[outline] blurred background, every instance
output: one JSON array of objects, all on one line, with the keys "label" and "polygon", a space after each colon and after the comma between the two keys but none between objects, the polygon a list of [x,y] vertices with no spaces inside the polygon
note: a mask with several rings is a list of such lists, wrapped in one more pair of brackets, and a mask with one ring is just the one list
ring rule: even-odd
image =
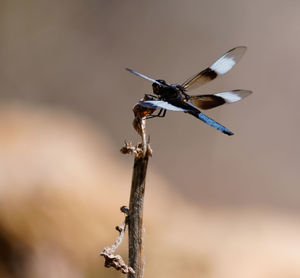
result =
[{"label": "blurred background", "polygon": [[[242,102],[217,108],[206,113],[236,133],[231,138],[185,114],[168,112],[166,118],[147,121],[147,127],[154,153],[149,165],[145,205],[145,246],[146,258],[145,277],[225,277],[235,278],[260,277],[273,278],[300,277],[300,188],[299,184],[300,128],[299,89],[300,1],[247,0],[209,1],[114,1],[96,0],[35,1],[0,0],[0,276],[4,278],[34,277],[120,277],[124,274],[103,267],[104,259],[97,256],[104,246],[111,245],[118,235],[113,227],[124,221],[118,207],[128,204],[133,158],[118,153],[125,139],[135,142],[140,141],[131,124],[133,119],[132,107],[146,93],[151,93],[151,83],[128,73],[123,68],[128,67],[157,79],[164,79],[171,83],[179,83],[208,66],[224,53],[235,46],[246,45],[249,49],[239,64],[226,75],[194,92],[196,94],[218,92],[234,89],[247,89],[255,92]],[[126,238],[119,252],[127,260]]]}]

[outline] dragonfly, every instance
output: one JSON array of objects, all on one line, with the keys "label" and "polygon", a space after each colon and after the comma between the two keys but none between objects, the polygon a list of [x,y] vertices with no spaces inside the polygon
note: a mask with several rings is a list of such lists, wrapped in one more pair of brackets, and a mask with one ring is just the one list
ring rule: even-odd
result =
[{"label": "dragonfly", "polygon": [[189,78],[181,84],[168,84],[165,80],[159,79],[156,80],[145,75],[128,68],[125,69],[133,74],[152,82],[152,88],[153,94],[145,94],[144,98],[138,104],[145,109],[145,118],[148,119],[165,116],[167,110],[183,112],[187,113],[199,119],[205,123],[228,135],[234,135],[231,131],[224,126],[202,113],[200,110],[205,110],[214,108],[222,105],[236,102],[241,100],[251,94],[252,92],[248,90],[240,90],[242,89],[221,92],[212,94],[190,95],[186,93],[203,85],[230,71],[235,64],[239,61],[244,54],[247,48],[244,46],[239,46],[230,50],[208,67],[205,69]]}]

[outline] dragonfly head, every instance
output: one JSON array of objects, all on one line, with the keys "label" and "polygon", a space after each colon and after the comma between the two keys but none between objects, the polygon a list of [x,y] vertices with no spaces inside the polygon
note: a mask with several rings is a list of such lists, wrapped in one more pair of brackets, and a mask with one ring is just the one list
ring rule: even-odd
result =
[{"label": "dragonfly head", "polygon": [[165,80],[159,80],[161,79],[157,80],[155,80],[159,83],[154,83],[152,84],[153,92],[153,93],[157,95],[161,95],[162,90],[166,88],[167,86],[168,88],[168,85]]}]

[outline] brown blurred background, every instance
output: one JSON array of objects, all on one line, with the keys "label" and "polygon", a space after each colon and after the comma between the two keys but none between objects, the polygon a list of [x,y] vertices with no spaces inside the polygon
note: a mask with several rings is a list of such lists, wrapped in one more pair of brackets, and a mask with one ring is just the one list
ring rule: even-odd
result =
[{"label": "brown blurred background", "polygon": [[[214,109],[207,114],[233,131],[236,135],[229,137],[185,114],[169,112],[166,118],[148,121],[148,129],[154,154],[150,162],[145,205],[146,217],[146,277],[178,277],[189,274],[193,277],[300,277],[300,220],[299,151],[300,130],[299,87],[300,3],[296,1],[104,1],[84,0],[70,1],[33,1],[0,0],[0,260],[0,276],[9,277],[121,277],[119,273],[104,268],[102,258],[97,258],[97,252],[114,241],[116,234],[112,228],[123,220],[117,208],[128,203],[132,158],[120,155],[119,150],[124,139],[139,141],[131,125],[133,117],[132,107],[144,94],[151,92],[151,83],[130,74],[123,69],[129,67],[155,78],[162,78],[171,83],[181,83],[188,77],[208,66],[228,50],[239,45],[249,46],[246,55],[231,72],[194,93],[218,92],[233,89],[249,89],[255,93],[240,103]],[[126,259],[126,242],[121,252]]]}]

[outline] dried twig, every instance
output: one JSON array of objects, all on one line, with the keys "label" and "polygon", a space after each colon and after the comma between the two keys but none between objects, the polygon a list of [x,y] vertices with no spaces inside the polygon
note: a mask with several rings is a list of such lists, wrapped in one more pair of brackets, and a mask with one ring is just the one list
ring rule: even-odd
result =
[{"label": "dried twig", "polygon": [[[101,255],[105,257],[105,267],[112,267],[123,272],[123,273],[128,274],[128,278],[142,278],[143,276],[144,263],[143,256],[143,210],[145,186],[145,181],[149,156],[152,156],[152,151],[149,144],[146,139],[146,115],[153,113],[154,110],[145,108],[137,104],[133,110],[135,117],[133,123],[134,127],[142,139],[142,142],[134,146],[129,142],[125,142],[120,151],[124,154],[134,154],[135,158],[134,163],[131,190],[128,212],[123,206],[123,212],[127,213],[126,219],[121,226],[116,227],[120,234],[114,245],[105,248]],[[115,255],[114,253],[122,241],[126,228],[127,224],[129,228],[129,266],[126,265],[120,255]]]},{"label": "dried twig", "polygon": [[143,277],[144,262],[143,253],[143,207],[144,201],[145,183],[145,179],[147,170],[148,160],[148,156],[141,158],[135,157],[133,174],[132,179],[132,183],[129,208],[129,265],[135,270],[136,274],[129,274],[127,278],[139,278]]},{"label": "dried twig", "polygon": [[148,110],[137,104],[133,109],[135,116],[133,123],[134,127],[140,135],[142,139],[142,143],[136,146],[135,151],[130,151],[135,154],[135,156],[130,197],[129,208],[129,265],[134,269],[135,273],[129,273],[127,278],[142,278],[144,269],[143,246],[143,210],[145,187],[145,180],[147,171],[148,159],[152,154],[152,151],[149,144],[146,140],[146,116]]}]

